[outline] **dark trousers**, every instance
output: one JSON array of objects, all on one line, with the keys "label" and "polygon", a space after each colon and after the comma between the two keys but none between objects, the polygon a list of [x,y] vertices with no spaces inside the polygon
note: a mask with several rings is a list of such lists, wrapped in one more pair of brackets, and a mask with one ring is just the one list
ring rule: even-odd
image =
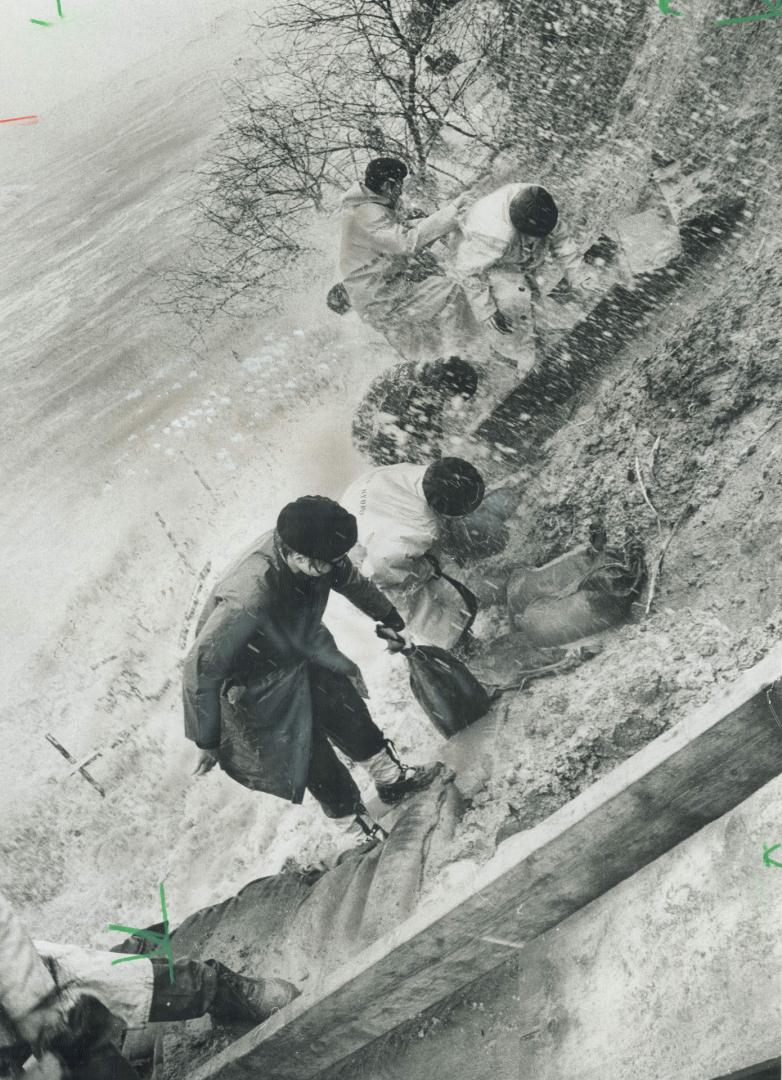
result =
[{"label": "dark trousers", "polygon": [[138,1080],[139,1075],[136,1071],[113,1044],[106,1044],[87,1051],[83,1058],[64,1073],[67,1080]]},{"label": "dark trousers", "polygon": [[348,678],[313,665],[310,670],[313,716],[313,740],[307,786],[312,795],[317,799],[326,815],[333,818],[344,817],[354,813],[360,802],[360,792],[348,769],[339,759],[334,750],[334,745],[350,760],[360,762],[373,756],[383,749],[385,742],[383,735],[372,719],[365,702]]},{"label": "dark trousers", "polygon": [[174,960],[174,984],[171,983],[168,963],[164,958],[154,957],[151,961],[153,968],[153,989],[149,1020],[155,1022],[187,1020],[203,1016],[211,1006],[216,994],[219,971],[222,967],[217,961]]},{"label": "dark trousers", "polygon": [[83,995],[71,1009],[68,1015],[67,1032],[52,1041],[51,1049],[63,1065],[63,1080],[138,1080],[138,1074],[120,1052],[113,1041],[113,1018],[107,1007],[93,997]]}]

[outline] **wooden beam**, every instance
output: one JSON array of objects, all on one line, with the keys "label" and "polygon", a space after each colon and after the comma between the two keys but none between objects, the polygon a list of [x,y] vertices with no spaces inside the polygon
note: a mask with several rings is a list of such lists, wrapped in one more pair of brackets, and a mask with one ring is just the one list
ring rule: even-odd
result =
[{"label": "wooden beam", "polygon": [[782,1063],[779,1058],[775,1058],[715,1079],[716,1080],[778,1080],[782,1074]]},{"label": "wooden beam", "polygon": [[507,839],[471,883],[426,906],[339,970],[317,996],[305,995],[195,1071],[192,1080],[217,1080],[261,1076],[266,1080],[310,1080],[370,1042],[499,965],[522,947],[731,809],[782,772],[782,645],[777,645],[762,662],[741,676],[729,689],[665,733],[534,828]]}]

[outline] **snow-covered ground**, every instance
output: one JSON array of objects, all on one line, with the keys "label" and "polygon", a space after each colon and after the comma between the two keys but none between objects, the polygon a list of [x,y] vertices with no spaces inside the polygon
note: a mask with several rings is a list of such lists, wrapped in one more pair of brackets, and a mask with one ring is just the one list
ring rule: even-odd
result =
[{"label": "snow-covered ground", "polygon": [[[349,420],[363,388],[394,357],[351,316],[338,320],[322,302],[333,278],[333,221],[320,223],[323,254],[291,277],[288,308],[272,318],[250,309],[241,324],[220,323],[201,339],[154,311],[159,272],[186,244],[187,186],[219,125],[220,86],[244,54],[247,13],[228,8],[213,26],[52,110],[39,125],[2,129],[0,189],[6,235],[0,251],[0,378],[3,566],[0,887],[19,903],[35,934],[102,944],[110,920],[142,925],[158,919],[157,882],[165,880],[173,922],[294,858],[306,862],[334,850],[335,839],[316,806],[295,807],[247,792],[218,772],[192,779],[194,749],[182,737],[178,679],[189,626],[216,572],[270,523],[287,498],[312,491],[337,496],[361,467],[349,440]],[[639,521],[652,558],[660,546],[655,524],[627,465],[661,439],[652,498],[671,523],[685,504],[697,509],[680,529],[667,556],[652,618],[613,637],[603,657],[517,697],[494,751],[493,778],[465,814],[452,855],[485,858],[511,813],[526,828],[564,803],[758,658],[778,636],[779,510],[775,419],[778,408],[779,224],[772,181],[779,162],[767,72],[775,69],[774,24],[708,37],[700,21],[665,20],[654,10],[637,27],[638,40],[609,38],[594,9],[595,27],[581,42],[594,86],[608,76],[605,48],[623,96],[585,91],[558,56],[537,50],[535,34],[521,38],[524,78],[541,80],[551,64],[576,89],[531,101],[515,134],[520,154],[547,153],[538,120],[558,125],[558,144],[542,178],[567,183],[569,203],[596,228],[641,204],[649,175],[660,160],[682,161],[688,172],[714,162],[716,192],[747,196],[746,233],[680,292],[668,298],[547,448],[498,571],[524,559],[542,563],[583,538],[597,507],[618,533],[627,520]],[[406,755],[431,756],[440,743],[410,699],[403,662],[387,657],[366,621],[335,602],[327,617],[343,647],[363,665],[378,718]],[[45,740],[48,731],[78,757],[104,749],[88,769],[108,792],[104,800]],[[599,107],[593,132],[585,135],[578,117]]]},{"label": "snow-covered ground", "polygon": [[[62,104],[37,125],[2,132],[14,153],[0,176],[7,235],[0,254],[2,341],[3,570],[0,885],[21,907],[34,934],[107,944],[106,923],[119,919],[142,925],[157,918],[157,882],[164,880],[174,923],[202,904],[222,898],[254,877],[276,871],[286,858],[331,851],[336,840],[314,804],[298,807],[247,792],[217,770],[204,779],[191,778],[195,748],[183,739],[179,694],[186,616],[196,613],[216,572],[273,522],[282,503],[305,492],[337,496],[362,466],[350,443],[349,423],[359,392],[392,357],[352,316],[339,321],[323,303],[332,270],[326,255],[290,296],[289,309],[272,318],[250,311],[242,326],[217,326],[208,340],[191,340],[185,327],[156,314],[154,271],[170,264],[181,247],[186,209],[179,204],[216,128],[221,104],[218,89],[239,54],[248,16],[242,11],[215,19],[209,34],[186,43],[172,67],[160,52],[94,91]],[[347,649],[365,665],[378,716],[403,747],[424,753],[438,744],[406,691],[404,664],[385,655],[369,621],[335,605],[328,619]],[[49,732],[77,758],[105,748],[88,770],[107,791],[105,800],[45,740]]]}]

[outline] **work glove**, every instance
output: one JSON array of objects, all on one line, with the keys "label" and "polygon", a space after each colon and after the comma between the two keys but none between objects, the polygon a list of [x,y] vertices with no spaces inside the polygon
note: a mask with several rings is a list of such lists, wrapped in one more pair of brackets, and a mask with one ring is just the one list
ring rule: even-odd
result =
[{"label": "work glove", "polygon": [[379,625],[375,628],[377,636],[388,642],[388,651],[393,653],[400,652],[407,654],[414,651],[415,645],[408,631],[404,630],[396,631],[387,626]]},{"label": "work glove", "polygon": [[507,335],[513,333],[513,322],[505,316],[501,311],[497,310],[488,320],[490,325],[501,334]]},{"label": "work glove", "polygon": [[214,751],[206,749],[199,749],[199,755],[193,775],[198,776],[203,776],[219,763]]},{"label": "work glove", "polygon": [[403,630],[405,626],[405,622],[402,616],[393,606],[388,613],[379,621],[381,625],[395,631],[399,631]]}]

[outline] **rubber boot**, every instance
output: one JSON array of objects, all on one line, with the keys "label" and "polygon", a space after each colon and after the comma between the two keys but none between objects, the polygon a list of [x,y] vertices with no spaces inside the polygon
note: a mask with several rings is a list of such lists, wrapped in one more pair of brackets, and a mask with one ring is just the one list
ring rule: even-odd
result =
[{"label": "rubber boot", "polygon": [[426,765],[414,766],[404,765],[397,756],[394,744],[386,739],[384,749],[372,758],[360,763],[370,774],[374,780],[379,799],[385,804],[392,805],[411,795],[428,788],[444,768],[443,763],[437,762]]},{"label": "rubber boot", "polygon": [[300,990],[293,984],[285,980],[276,978],[256,979],[239,975],[217,961],[208,961],[216,971],[217,981],[214,997],[207,1011],[216,1023],[224,1025],[239,1024],[260,1024],[300,995]]}]

